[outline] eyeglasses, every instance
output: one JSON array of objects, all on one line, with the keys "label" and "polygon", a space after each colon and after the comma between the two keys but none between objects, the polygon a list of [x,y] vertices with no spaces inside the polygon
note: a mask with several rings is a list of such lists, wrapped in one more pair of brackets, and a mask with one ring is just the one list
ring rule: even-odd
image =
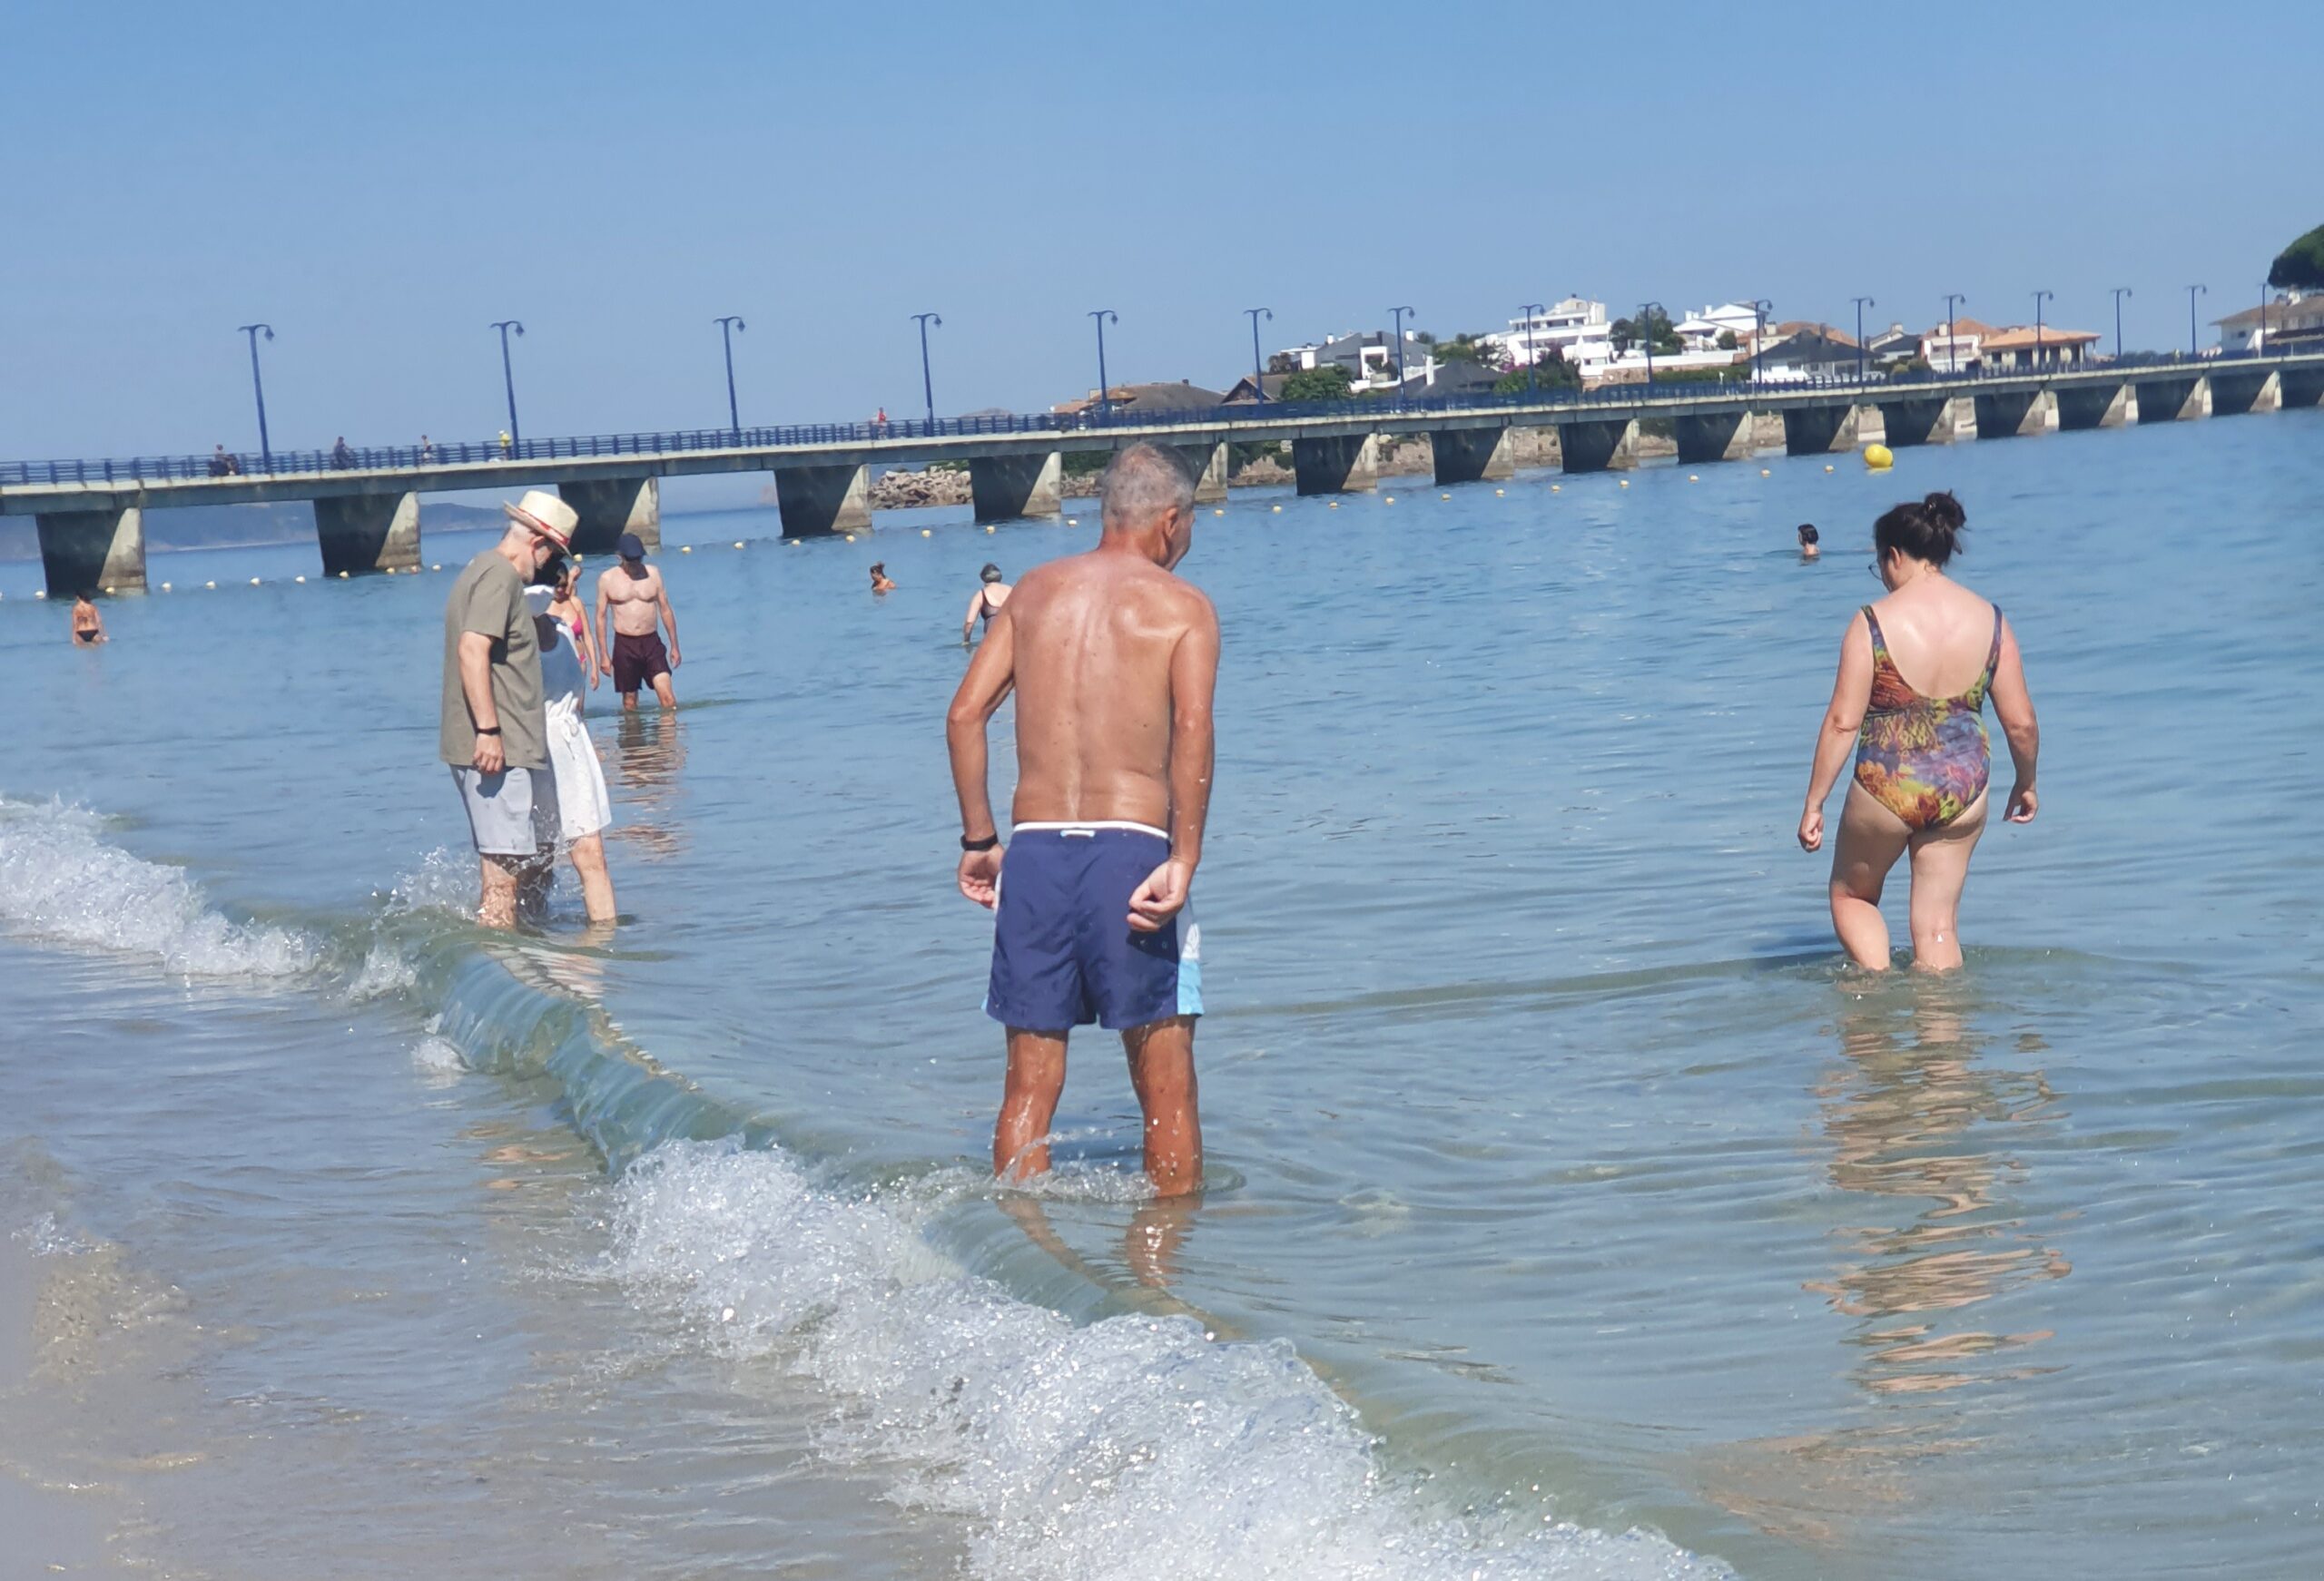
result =
[{"label": "eyeglasses", "polygon": [[1876,580],[1885,582],[1880,563],[1876,559],[1867,563],[1866,568],[1869,574]]}]

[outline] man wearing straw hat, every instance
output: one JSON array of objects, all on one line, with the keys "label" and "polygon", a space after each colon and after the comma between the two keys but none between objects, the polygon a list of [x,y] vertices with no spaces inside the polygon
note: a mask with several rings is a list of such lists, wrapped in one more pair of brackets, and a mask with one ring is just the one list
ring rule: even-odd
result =
[{"label": "man wearing straw hat", "polygon": [[546,714],[537,638],[523,590],[543,566],[566,550],[578,516],[555,495],[535,489],[504,508],[510,524],[499,544],[476,556],[457,577],[446,604],[440,752],[459,790],[481,864],[480,922],[488,927],[509,928],[515,921],[520,889],[546,889],[559,821],[555,783],[547,754]]}]

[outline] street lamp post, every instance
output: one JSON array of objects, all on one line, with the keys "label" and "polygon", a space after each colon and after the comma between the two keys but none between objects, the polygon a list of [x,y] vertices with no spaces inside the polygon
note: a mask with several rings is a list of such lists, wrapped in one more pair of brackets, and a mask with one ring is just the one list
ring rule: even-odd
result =
[{"label": "street lamp post", "polygon": [[1396,398],[1399,405],[1403,404],[1404,398],[1404,371],[1403,321],[1404,316],[1414,313],[1415,309],[1409,306],[1391,307],[1397,385]]},{"label": "street lamp post", "polygon": [[2260,287],[2259,309],[2260,313],[2259,338],[2253,348],[2255,354],[2264,355],[2267,342],[2268,328],[2269,284],[2263,280]]},{"label": "street lamp post", "polygon": [[1856,308],[1856,344],[1858,354],[1858,386],[1863,386],[1866,381],[1866,349],[1863,328],[1862,313],[1866,306],[1876,306],[1876,300],[1867,296],[1858,296],[1852,299]]},{"label": "street lamp post", "polygon": [[1108,321],[1118,322],[1118,314],[1108,309],[1095,309],[1087,314],[1096,319],[1099,378],[1098,405],[1101,420],[1110,415],[1109,392],[1107,380],[1104,329]]},{"label": "street lamp post", "polygon": [[[1755,300],[1751,304],[1755,316],[1756,328],[1752,357],[1752,382],[1755,388],[1761,382],[1761,358],[1765,339],[1767,315],[1772,311],[1774,304],[1768,300]],[[1649,383],[1651,383],[1650,360],[1649,362]]]},{"label": "street lamp post", "polygon": [[746,329],[746,325],[739,316],[721,316],[714,320],[721,328],[724,351],[724,365],[730,408],[730,429],[734,444],[740,445],[739,418],[732,359],[731,339],[732,332]]},{"label": "street lamp post", "polygon": [[269,341],[275,338],[271,325],[256,323],[237,328],[249,339],[254,392],[261,444],[261,470],[271,472],[271,450],[257,346],[259,335],[261,331]]},{"label": "street lamp post", "polygon": [[1958,375],[1958,352],[1955,328],[1955,308],[1965,301],[1965,293],[1946,293],[1945,300],[1947,306],[1947,329],[1948,372]]},{"label": "street lamp post", "polygon": [[2046,290],[2036,290],[2032,293],[2036,305],[2036,339],[2034,356],[2034,368],[2038,373],[2043,361],[2043,314],[2044,301],[2053,299],[2053,293]]},{"label": "street lamp post", "polygon": [[521,437],[513,389],[513,375],[510,358],[508,337],[511,329],[520,338],[526,331],[520,321],[511,319],[496,321],[489,326],[499,331],[504,367],[504,383],[508,410],[509,430],[512,445],[521,444]]},{"label": "street lamp post", "polygon": [[2132,288],[2112,288],[2117,342],[2117,358],[2118,364],[2123,356],[2123,345],[2121,302],[2123,298],[2133,294]]},{"label": "street lamp post", "polygon": [[1537,316],[1544,310],[1544,305],[1538,303],[1521,304],[1521,309],[1525,315],[1525,347],[1528,395],[1536,392],[1537,383],[1535,369],[1534,327]]},{"label": "street lamp post", "polygon": [[932,395],[932,381],[927,330],[931,322],[940,327],[942,322],[940,316],[930,310],[910,316],[918,322],[923,368],[923,390],[928,421],[931,433],[934,432],[935,417]]},{"label": "street lamp post", "polygon": [[1638,329],[1645,349],[1647,385],[1650,390],[1655,385],[1653,360],[1653,319],[1656,312],[1668,312],[1659,301],[1648,301],[1640,305]]},{"label": "street lamp post", "polygon": [[1262,317],[1271,321],[1273,317],[1271,309],[1262,307],[1242,309],[1251,319],[1254,361],[1255,399],[1258,404],[1265,404],[1264,378],[1265,369],[1260,348],[1259,323]]},{"label": "street lamp post", "polygon": [[2196,301],[2199,294],[2208,294],[2208,286],[2203,284],[2191,284],[2188,288],[2190,305],[2190,358],[2199,357],[2199,336]]}]

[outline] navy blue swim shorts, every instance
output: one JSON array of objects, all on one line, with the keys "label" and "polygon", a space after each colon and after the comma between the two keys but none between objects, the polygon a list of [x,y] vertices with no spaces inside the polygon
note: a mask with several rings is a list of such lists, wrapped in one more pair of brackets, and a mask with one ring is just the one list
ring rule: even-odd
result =
[{"label": "navy blue swim shorts", "polygon": [[1054,1033],[1093,1022],[1116,1032],[1201,1012],[1199,934],[1189,905],[1158,932],[1140,932],[1128,927],[1129,899],[1150,873],[1167,859],[1170,845],[1165,833],[1139,823],[1103,822],[1088,824],[1028,823],[1017,825],[1003,860],[986,1013],[1007,1026]]}]

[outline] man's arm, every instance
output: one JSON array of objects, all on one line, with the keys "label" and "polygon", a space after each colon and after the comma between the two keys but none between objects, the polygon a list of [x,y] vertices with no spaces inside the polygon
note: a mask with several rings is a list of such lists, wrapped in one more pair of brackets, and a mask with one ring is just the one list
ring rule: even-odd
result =
[{"label": "man's arm", "polygon": [[1185,907],[1201,855],[1216,761],[1213,703],[1220,640],[1216,611],[1207,599],[1197,594],[1197,614],[1174,648],[1170,663],[1172,716],[1169,780],[1171,790],[1170,854],[1131,898],[1128,923],[1136,931],[1158,931]]},{"label": "man's arm", "polygon": [[497,731],[499,724],[491,689],[490,661],[493,638],[487,634],[467,630],[458,639],[458,656],[462,689],[473,723],[478,731],[472,758],[473,767],[486,774],[501,772],[506,765],[503,739],[497,734],[483,734],[484,731]]},{"label": "man's arm", "polygon": [[668,594],[666,580],[657,574],[655,579],[657,601],[661,617],[668,630],[668,658],[674,671],[681,663],[679,639],[673,604]]},{"label": "man's arm", "polygon": [[[947,714],[947,743],[965,840],[982,840],[998,834],[990,800],[988,722],[1013,684],[1013,627],[1005,609],[993,622],[983,643],[975,652]],[[1001,852],[998,847],[987,851],[963,853],[958,869],[958,884],[965,897],[989,908],[995,908]]]}]

